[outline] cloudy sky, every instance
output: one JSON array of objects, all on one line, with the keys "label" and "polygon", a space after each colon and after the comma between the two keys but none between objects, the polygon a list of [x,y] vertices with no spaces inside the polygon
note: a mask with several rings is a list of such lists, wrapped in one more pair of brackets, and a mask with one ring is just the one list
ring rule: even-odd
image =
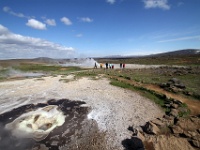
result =
[{"label": "cloudy sky", "polygon": [[0,5],[0,59],[17,58],[24,58],[47,57],[58,58],[81,57],[97,56],[118,55],[140,55],[151,54],[175,50],[190,48],[200,49],[200,0],[1,0]]}]

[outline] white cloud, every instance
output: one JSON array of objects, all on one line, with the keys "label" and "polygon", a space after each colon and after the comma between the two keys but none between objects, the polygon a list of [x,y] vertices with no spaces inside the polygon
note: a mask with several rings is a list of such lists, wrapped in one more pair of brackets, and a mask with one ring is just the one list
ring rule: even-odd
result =
[{"label": "white cloud", "polygon": [[88,17],[83,17],[78,19],[83,22],[89,22],[87,23],[93,22],[93,19],[92,19]]},{"label": "white cloud", "polygon": [[200,35],[196,35],[198,36],[189,36],[177,38],[164,40],[158,41],[160,43],[169,42],[180,41],[187,40],[196,39],[200,41]]},{"label": "white cloud", "polygon": [[72,23],[69,18],[65,17],[63,17],[62,19],[61,17],[61,22],[62,22],[66,25],[72,25]]},{"label": "white cloud", "polygon": [[37,20],[33,19],[29,19],[27,23],[26,24],[26,25],[35,29],[44,30],[46,29],[46,24],[43,23]]},{"label": "white cloud", "polygon": [[10,32],[9,31],[6,27],[5,27],[0,24],[0,35],[4,35]]},{"label": "white cloud", "polygon": [[83,34],[77,34],[77,35],[75,36],[79,38],[83,36]]},{"label": "white cloud", "polygon": [[45,23],[51,26],[56,26],[56,21],[53,19],[47,19],[46,18]]},{"label": "white cloud", "polygon": [[113,4],[117,1],[115,0],[107,0],[105,1],[111,4]]},{"label": "white cloud", "polygon": [[3,6],[3,11],[12,15],[23,18],[31,18],[28,16],[26,16],[22,13],[17,13],[11,10],[12,9],[6,6],[4,8]]},{"label": "white cloud", "polygon": [[168,5],[168,0],[143,0],[144,4],[145,4],[145,8],[149,9],[150,8],[160,8],[164,10],[169,10],[170,8],[169,3]]},{"label": "white cloud", "polygon": [[26,36],[21,35],[10,32],[7,28],[0,24],[0,48],[1,52],[0,59],[13,58],[29,58],[42,57],[63,58],[68,56],[73,53],[75,49],[71,47],[67,47],[48,41],[43,39]]}]

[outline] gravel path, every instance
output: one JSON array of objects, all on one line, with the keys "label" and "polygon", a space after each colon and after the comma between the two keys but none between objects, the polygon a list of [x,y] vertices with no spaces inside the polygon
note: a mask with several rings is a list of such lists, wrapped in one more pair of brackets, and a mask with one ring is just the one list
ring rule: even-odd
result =
[{"label": "gravel path", "polygon": [[57,77],[48,77],[42,78],[45,80],[28,79],[24,80],[10,81],[0,83],[0,114],[26,104],[44,102],[50,99],[60,99],[65,98],[65,99],[85,101],[87,105],[91,107],[91,111],[88,115],[88,119],[94,119],[97,123],[100,131],[106,132],[107,147],[107,149],[118,149],[120,150],[124,148],[121,144],[123,139],[130,138],[131,134],[127,129],[130,126],[137,127],[154,118],[162,116],[163,112],[151,101],[137,94],[137,93],[110,85],[108,79],[91,80],[87,78],[83,78],[78,80],[65,83],[62,81],[58,81],[61,79],[61,75]]}]

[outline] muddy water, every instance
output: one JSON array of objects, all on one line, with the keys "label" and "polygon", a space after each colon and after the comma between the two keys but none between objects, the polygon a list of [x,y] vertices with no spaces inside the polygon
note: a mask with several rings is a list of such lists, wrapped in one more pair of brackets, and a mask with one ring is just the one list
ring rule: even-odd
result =
[{"label": "muddy water", "polygon": [[[90,108],[82,105],[86,102],[78,101],[72,101],[65,99],[59,100],[50,100],[46,103],[30,104],[19,107],[0,115],[0,128],[1,126],[0,133],[0,149],[9,150],[18,149],[22,150],[29,149],[39,150],[40,149],[47,149],[54,150],[63,149],[61,150],[74,149],[106,149],[105,146],[104,134],[99,132],[99,130],[96,121],[87,119],[87,116],[90,111]],[[65,121],[63,125],[55,128],[54,130],[50,132],[48,136],[44,139],[40,141],[36,141],[30,138],[20,138],[12,135],[11,131],[5,129],[6,124],[13,122],[17,118],[23,114],[29,112],[48,106],[49,105],[54,105],[58,106],[58,109],[62,111],[65,116]]]}]

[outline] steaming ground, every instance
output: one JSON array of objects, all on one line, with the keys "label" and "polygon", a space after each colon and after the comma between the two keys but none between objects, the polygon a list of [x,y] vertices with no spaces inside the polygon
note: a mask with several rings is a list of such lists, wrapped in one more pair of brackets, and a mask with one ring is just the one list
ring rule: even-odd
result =
[{"label": "steaming ground", "polygon": [[[115,149],[120,150],[124,149],[121,143],[124,139],[128,138],[132,135],[127,129],[129,126],[138,127],[148,121],[159,116],[163,115],[163,113],[154,103],[147,99],[141,96],[134,92],[116,87],[110,85],[108,80],[103,78],[98,80],[91,80],[87,78],[84,78],[66,83],[60,80],[61,76],[55,77],[44,77],[43,80],[30,79],[13,81],[1,82],[0,85],[0,114],[7,112],[13,109],[27,104],[31,104],[44,103],[51,99],[65,99],[83,101],[87,104],[84,104],[92,109],[87,115],[87,119],[91,120],[95,120],[98,126],[100,132],[102,132],[106,134],[105,138],[106,142],[106,149]],[[68,79],[73,78],[73,76],[69,76]]]}]

